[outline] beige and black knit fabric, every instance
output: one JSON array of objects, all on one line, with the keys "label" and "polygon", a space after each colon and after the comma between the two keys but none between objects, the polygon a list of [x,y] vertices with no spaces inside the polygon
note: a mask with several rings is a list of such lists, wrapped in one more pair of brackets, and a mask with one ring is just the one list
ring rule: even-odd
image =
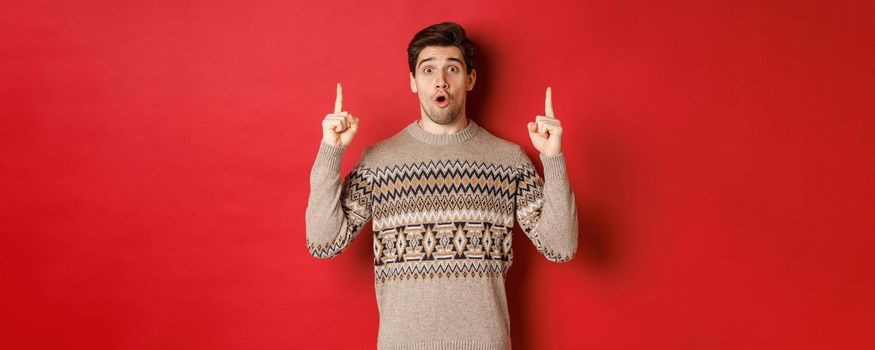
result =
[{"label": "beige and black knit fabric", "polygon": [[564,155],[540,156],[545,174],[543,180],[521,147],[493,135],[470,119],[463,130],[453,134],[434,134],[424,131],[415,121],[395,135],[366,149],[351,172],[340,179],[340,165],[345,148],[321,143],[310,177],[311,190],[306,215],[306,241],[310,254],[318,258],[330,258],[342,253],[358,235],[368,221],[372,221],[375,288],[380,320],[377,348],[382,349],[510,349],[510,324],[504,284],[506,275],[513,261],[512,245],[514,217],[528,238],[545,258],[554,262],[565,262],[573,257],[577,249],[578,228],[575,201],[566,174]]}]

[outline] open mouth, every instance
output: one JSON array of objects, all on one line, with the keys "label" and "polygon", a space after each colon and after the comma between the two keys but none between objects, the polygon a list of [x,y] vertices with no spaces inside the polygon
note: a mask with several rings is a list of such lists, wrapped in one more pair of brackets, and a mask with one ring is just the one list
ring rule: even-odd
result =
[{"label": "open mouth", "polygon": [[445,107],[449,104],[448,97],[445,95],[441,94],[441,95],[436,96],[434,100],[436,105],[439,107]]}]

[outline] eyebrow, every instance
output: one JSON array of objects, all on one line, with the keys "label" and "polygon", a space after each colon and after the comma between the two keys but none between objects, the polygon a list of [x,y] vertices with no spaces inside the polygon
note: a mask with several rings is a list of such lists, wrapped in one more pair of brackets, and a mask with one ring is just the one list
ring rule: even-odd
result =
[{"label": "eyebrow", "polygon": [[[463,66],[464,66],[464,62],[455,57],[451,57],[446,60],[450,61],[454,61],[457,62]],[[417,67],[428,61],[432,61],[436,59],[434,57],[430,57],[421,61],[417,64]]]}]

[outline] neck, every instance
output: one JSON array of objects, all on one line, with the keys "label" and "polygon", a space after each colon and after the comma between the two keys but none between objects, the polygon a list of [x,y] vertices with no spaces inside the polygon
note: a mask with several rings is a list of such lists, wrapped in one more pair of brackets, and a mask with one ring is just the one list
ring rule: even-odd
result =
[{"label": "neck", "polygon": [[464,128],[454,133],[435,133],[427,131],[421,127],[421,120],[417,120],[408,125],[405,129],[411,137],[419,141],[429,144],[441,146],[457,144],[470,139],[477,135],[480,128],[475,121],[466,119],[466,124]]}]

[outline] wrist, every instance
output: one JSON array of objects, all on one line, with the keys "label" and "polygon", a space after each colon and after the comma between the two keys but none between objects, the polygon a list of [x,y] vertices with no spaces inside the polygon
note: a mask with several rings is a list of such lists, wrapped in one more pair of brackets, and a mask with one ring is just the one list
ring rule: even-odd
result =
[{"label": "wrist", "polygon": [[562,152],[561,150],[551,150],[549,151],[545,150],[545,151],[540,153],[541,156],[546,157],[554,157],[559,155],[563,153]]}]

